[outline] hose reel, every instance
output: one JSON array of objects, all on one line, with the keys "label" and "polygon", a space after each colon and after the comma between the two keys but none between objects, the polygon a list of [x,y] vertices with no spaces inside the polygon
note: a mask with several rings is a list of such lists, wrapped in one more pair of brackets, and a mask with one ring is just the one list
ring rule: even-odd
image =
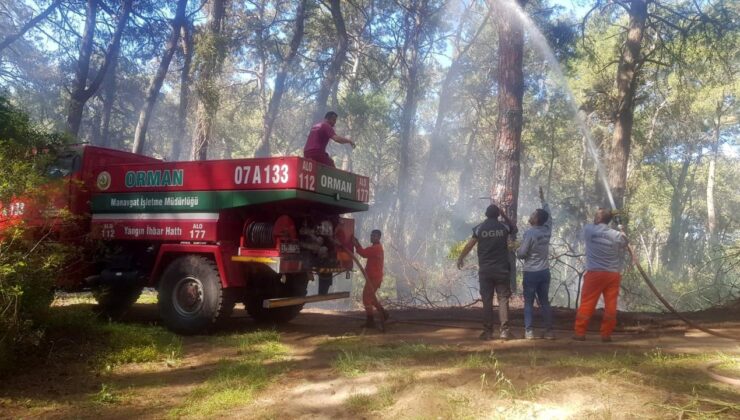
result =
[{"label": "hose reel", "polygon": [[293,240],[297,239],[297,234],[293,220],[288,215],[280,215],[274,222],[270,222],[253,220],[246,223],[243,233],[247,247],[255,248],[275,248],[278,238]]}]

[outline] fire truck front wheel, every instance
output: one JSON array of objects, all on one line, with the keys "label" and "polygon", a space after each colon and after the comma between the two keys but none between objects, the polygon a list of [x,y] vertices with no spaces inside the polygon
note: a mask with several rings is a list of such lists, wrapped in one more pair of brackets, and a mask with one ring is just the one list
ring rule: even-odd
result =
[{"label": "fire truck front wheel", "polygon": [[160,314],[166,326],[172,330],[184,334],[194,334],[204,332],[221,320],[229,317],[234,307],[235,302],[229,290],[222,288],[218,269],[214,261],[205,257],[197,255],[188,255],[173,260],[167,267],[162,276],[159,286],[159,295],[158,299]]}]

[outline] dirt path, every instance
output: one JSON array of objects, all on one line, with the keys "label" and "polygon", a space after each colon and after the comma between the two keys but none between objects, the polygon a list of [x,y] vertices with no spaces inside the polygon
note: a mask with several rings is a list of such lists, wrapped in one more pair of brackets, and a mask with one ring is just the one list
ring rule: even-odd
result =
[{"label": "dirt path", "polygon": [[[740,344],[683,328],[666,317],[646,314],[621,314],[621,323],[613,343],[603,344],[594,333],[583,343],[569,340],[572,312],[557,311],[558,341],[522,340],[483,342],[477,339],[479,308],[467,309],[394,311],[386,334],[361,329],[362,314],[307,309],[292,323],[278,328],[279,342],[256,362],[243,343],[259,329],[241,310],[214,336],[184,337],[182,357],[174,361],[129,364],[102,371],[92,368],[80,348],[81,356],[73,363],[46,363],[22,372],[0,384],[0,417],[93,418],[233,417],[238,418],[497,418],[646,417],[673,418],[681,414],[711,413],[717,417],[737,418],[740,414],[740,388],[713,380],[703,369],[709,362],[724,362],[726,374],[733,374],[740,365]],[[740,335],[740,315],[722,311],[702,320],[730,334]],[[137,304],[125,323],[152,324],[157,322],[156,305]],[[521,312],[513,313],[514,333],[521,335]],[[249,388],[250,374],[264,384]],[[228,393],[230,387],[242,393]],[[261,369],[255,374],[255,362]]]}]

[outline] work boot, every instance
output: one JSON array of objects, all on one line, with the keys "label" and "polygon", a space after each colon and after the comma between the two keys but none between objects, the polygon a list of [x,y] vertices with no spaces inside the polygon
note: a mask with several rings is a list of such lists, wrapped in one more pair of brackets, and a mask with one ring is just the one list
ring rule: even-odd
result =
[{"label": "work boot", "polygon": [[488,341],[492,340],[492,332],[493,331],[485,329],[480,335],[479,338],[484,341]]},{"label": "work boot", "polygon": [[573,335],[572,338],[573,340],[578,341],[585,341],[585,335]]},{"label": "work boot", "polygon": [[544,333],[542,338],[546,340],[554,340],[556,339],[555,335],[552,330],[548,330]]},{"label": "work boot", "polygon": [[612,342],[612,340],[611,336],[602,336],[601,339],[602,342],[607,343]]},{"label": "work boot", "polygon": [[508,329],[500,331],[500,336],[498,337],[502,340],[509,340],[510,338],[510,333]]},{"label": "work boot", "polygon": [[525,339],[528,340],[533,340],[535,339],[535,335],[533,330],[529,329],[531,330],[525,330]]}]

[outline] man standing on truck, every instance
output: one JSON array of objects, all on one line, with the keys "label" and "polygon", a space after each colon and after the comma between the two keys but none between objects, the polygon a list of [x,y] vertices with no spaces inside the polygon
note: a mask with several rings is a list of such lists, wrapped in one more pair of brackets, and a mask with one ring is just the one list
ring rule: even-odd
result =
[{"label": "man standing on truck", "polygon": [[380,240],[382,233],[378,229],[372,231],[370,238],[371,244],[368,248],[363,248],[357,238],[353,237],[353,241],[357,254],[367,259],[365,270],[367,276],[363,292],[363,303],[366,313],[366,319],[365,328],[375,328],[373,312],[373,306],[379,313],[379,329],[384,332],[385,322],[390,316],[377,299],[376,292],[381,286],[383,278],[384,260],[384,251]]},{"label": "man standing on truck", "polygon": [[[478,245],[477,251],[479,266],[479,276],[480,292],[483,305],[483,331],[479,337],[483,340],[491,340],[493,333],[493,303],[494,291],[497,296],[499,305],[500,337],[504,341],[510,338],[508,318],[509,300],[511,293],[510,273],[513,268],[510,264],[509,257],[508,240],[509,236],[516,228],[513,222],[495,205],[491,204],[485,211],[486,220],[474,228],[472,236],[461,252],[457,262],[458,269],[463,269],[464,259],[476,244]],[[499,217],[503,218],[503,223],[499,221]]]},{"label": "man standing on truck", "polygon": [[624,233],[609,227],[613,214],[608,210],[600,207],[596,213],[593,224],[587,224],[583,231],[586,255],[586,272],[584,278],[581,297],[581,303],[576,314],[574,340],[584,341],[589,321],[594,311],[600,296],[604,295],[604,312],[600,330],[602,342],[610,342],[612,333],[616,325],[617,304],[621,278],[621,268],[624,255],[623,251],[627,244],[627,239]]},{"label": "man standing on truck", "polygon": [[552,314],[549,299],[550,274],[548,256],[549,258],[549,246],[552,229],[552,220],[548,203],[544,200],[544,192],[540,186],[539,193],[542,207],[535,210],[531,215],[529,219],[530,228],[524,233],[522,241],[516,252],[517,257],[523,260],[523,283],[524,307],[525,339],[534,339],[533,321],[534,301],[537,297],[544,322],[544,333],[542,337],[546,339],[555,339],[552,329]]},{"label": "man standing on truck", "polygon": [[323,121],[317,123],[311,127],[304,149],[304,157],[329,166],[335,167],[333,160],[326,152],[326,148],[330,139],[338,143],[343,144],[350,144],[354,150],[356,145],[351,139],[336,134],[334,130],[338,115],[336,112],[331,111],[326,113]]}]

